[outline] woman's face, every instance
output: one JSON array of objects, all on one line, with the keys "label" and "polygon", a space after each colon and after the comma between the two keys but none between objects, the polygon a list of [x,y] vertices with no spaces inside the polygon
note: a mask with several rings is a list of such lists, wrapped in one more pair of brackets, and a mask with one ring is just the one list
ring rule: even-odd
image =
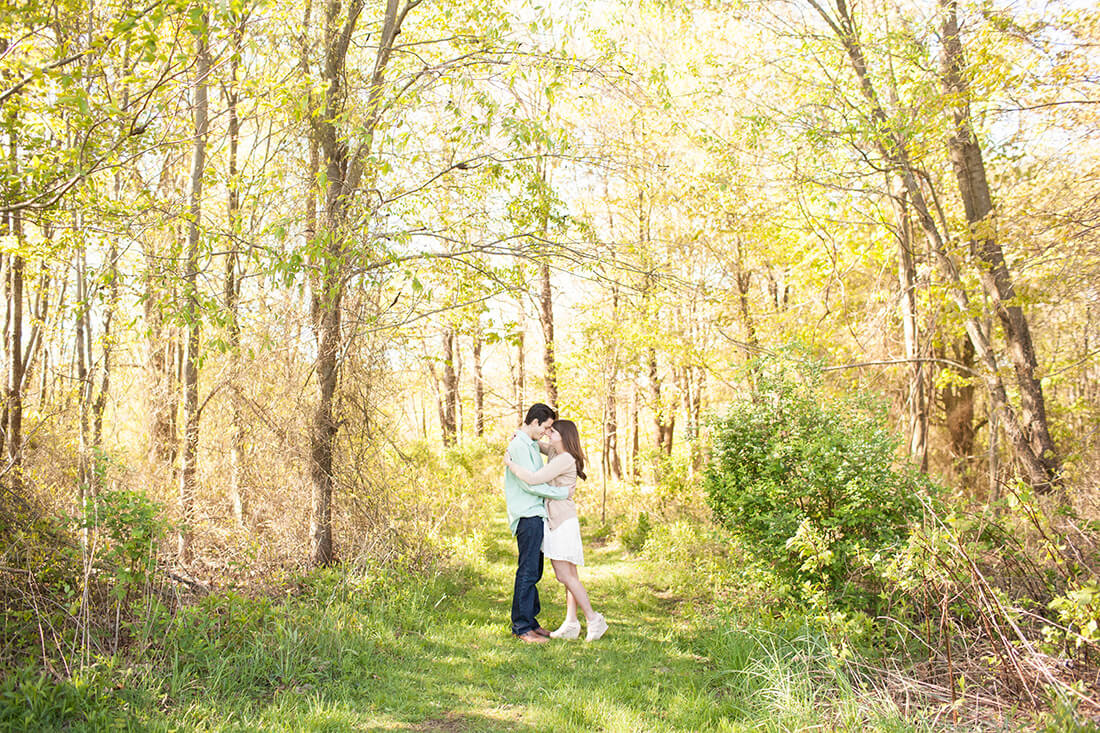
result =
[{"label": "woman's face", "polygon": [[557,430],[551,427],[547,434],[550,445],[556,448],[561,448],[562,444],[562,438],[560,434]]}]

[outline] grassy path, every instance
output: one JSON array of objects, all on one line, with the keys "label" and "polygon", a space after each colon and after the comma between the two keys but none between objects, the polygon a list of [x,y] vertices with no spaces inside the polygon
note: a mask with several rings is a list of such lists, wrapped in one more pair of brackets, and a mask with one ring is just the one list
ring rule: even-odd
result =
[{"label": "grassy path", "polygon": [[[544,645],[526,645],[511,637],[508,620],[515,548],[505,528],[479,543],[468,564],[429,579],[383,570],[365,572],[321,571],[310,575],[301,591],[280,602],[222,593],[182,610],[147,657],[126,662],[105,660],[56,686],[39,676],[0,689],[0,730],[8,720],[17,730],[284,731],[671,731],[914,730],[878,697],[853,691],[821,636],[809,631],[775,632],[735,618],[722,623],[670,595],[652,566],[615,548],[587,548],[589,564],[581,573],[596,606],[611,623],[607,636],[596,642],[554,640]],[[544,626],[554,626],[563,618],[563,593],[548,572],[541,584]]]},{"label": "grassy path", "polygon": [[[590,548],[582,575],[596,606],[612,624],[606,638],[594,643],[555,640],[545,645],[520,644],[507,632],[514,549],[507,534],[492,538],[486,555],[494,560],[466,573],[465,581],[425,590],[413,613],[396,600],[392,614],[359,614],[344,602],[333,602],[316,622],[326,627],[335,645],[317,643],[310,661],[325,673],[306,683],[281,674],[282,684],[251,699],[186,694],[192,703],[169,710],[169,718],[156,726],[216,729],[532,731],[616,731],[730,729],[721,722],[730,709],[707,689],[709,660],[692,652],[692,629],[677,613],[677,603],[649,581],[646,564],[615,549]],[[543,625],[557,624],[563,616],[562,594],[548,567],[541,585]]]},{"label": "grassy path", "polygon": [[[555,641],[543,646],[521,645],[507,633],[512,567],[498,562],[446,610],[415,644],[406,673],[381,683],[379,691],[396,702],[414,688],[434,707],[429,718],[411,726],[403,725],[401,708],[366,721],[369,726],[419,729],[490,730],[594,730],[697,729],[701,712],[715,704],[696,689],[699,663],[680,638],[673,607],[645,582],[645,566],[624,560],[620,555],[590,551],[592,569],[584,576],[597,605],[613,626],[601,642]],[[543,578],[543,624],[556,624],[563,617],[560,588],[551,578]]]}]

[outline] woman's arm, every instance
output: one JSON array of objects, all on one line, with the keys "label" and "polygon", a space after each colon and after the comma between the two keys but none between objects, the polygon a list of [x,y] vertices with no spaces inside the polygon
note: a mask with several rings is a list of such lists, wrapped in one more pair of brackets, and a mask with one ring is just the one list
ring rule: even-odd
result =
[{"label": "woman's arm", "polygon": [[540,469],[532,471],[513,461],[506,451],[504,460],[515,476],[525,483],[530,484],[543,484],[566,472],[574,461],[573,457],[567,453],[559,454]]}]

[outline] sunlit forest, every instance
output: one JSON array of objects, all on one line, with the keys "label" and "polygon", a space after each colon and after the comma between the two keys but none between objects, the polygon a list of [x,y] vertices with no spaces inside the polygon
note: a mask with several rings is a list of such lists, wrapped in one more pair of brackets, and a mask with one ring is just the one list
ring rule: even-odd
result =
[{"label": "sunlit forest", "polygon": [[[0,17],[0,241],[4,302],[0,438],[0,730],[506,730],[510,731],[1097,730],[1100,713],[1100,8],[1080,0],[589,0],[580,2],[404,0],[65,0],[6,4]],[[588,564],[576,569],[609,627],[603,639],[524,644],[508,631],[518,553],[505,502],[505,450],[537,402],[577,425],[585,457],[574,499]],[[539,586],[545,627],[562,624],[567,600],[548,559]]]}]

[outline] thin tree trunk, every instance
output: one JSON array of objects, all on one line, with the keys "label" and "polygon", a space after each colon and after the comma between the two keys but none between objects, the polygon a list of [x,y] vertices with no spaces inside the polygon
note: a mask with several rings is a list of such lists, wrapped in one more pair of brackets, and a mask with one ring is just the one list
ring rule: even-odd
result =
[{"label": "thin tree trunk", "polygon": [[556,407],[559,403],[555,353],[554,321],[552,303],[552,293],[549,260],[544,260],[540,265],[540,323],[542,327],[544,339],[544,369],[548,404]]},{"label": "thin tree trunk", "polygon": [[197,62],[194,86],[194,128],[190,179],[188,231],[184,283],[184,308],[188,316],[187,335],[182,365],[184,432],[181,450],[179,493],[181,524],[178,536],[178,555],[181,563],[190,562],[194,507],[197,479],[197,453],[199,438],[198,367],[199,360],[201,316],[197,289],[198,283],[202,190],[208,126],[208,104],[207,89],[210,61],[207,39],[209,16],[204,14],[201,22],[202,28],[195,41]]},{"label": "thin tree trunk", "polygon": [[243,485],[245,430],[241,404],[243,399],[239,377],[241,340],[238,306],[241,285],[237,276],[239,239],[243,229],[240,208],[240,184],[237,166],[240,126],[237,107],[239,98],[238,77],[243,42],[244,20],[240,19],[232,33],[233,50],[229,71],[230,82],[227,92],[229,150],[227,192],[227,212],[230,234],[225,263],[224,296],[231,365],[230,472],[228,496],[234,518],[238,526],[243,526],[246,507]]},{"label": "thin tree trunk", "polygon": [[526,413],[525,380],[525,332],[521,324],[517,339],[517,351],[518,373],[515,393],[518,422],[522,423]]},{"label": "thin tree trunk", "polygon": [[[23,282],[24,260],[20,254],[12,254],[9,259],[8,280],[8,310],[11,315],[8,335],[7,392],[6,410],[7,414],[7,473],[10,477],[9,484],[14,492],[21,492],[23,485],[22,388],[23,380],[22,365],[23,295]],[[8,214],[9,221],[8,229],[17,240],[22,238],[21,213],[17,211]]]},{"label": "thin tree trunk", "polygon": [[903,338],[906,358],[911,361],[909,393],[907,401],[908,411],[909,455],[919,466],[920,471],[926,473],[928,469],[927,434],[928,416],[924,369],[924,364],[919,359],[919,332],[916,301],[916,269],[914,265],[910,222],[905,190],[900,186],[891,198],[895,210],[896,234],[898,245],[898,270]]},{"label": "thin tree trunk", "polygon": [[[738,287],[739,303],[746,334],[746,339],[752,350],[754,357],[759,351],[759,342],[754,319],[750,310],[749,297],[752,272],[745,268],[741,242],[739,237],[736,244],[737,250],[737,257],[735,279]],[[771,284],[778,308],[778,283],[771,279]]]},{"label": "thin tree trunk", "polygon": [[1059,480],[1061,461],[1050,434],[1041,383],[1035,374],[1038,370],[1036,354],[1027,319],[1017,302],[1014,284],[996,234],[994,209],[980,145],[973,130],[969,104],[969,90],[965,75],[965,61],[957,19],[957,0],[939,0],[943,13],[941,59],[941,71],[945,97],[949,101],[955,128],[954,135],[948,138],[948,146],[969,227],[971,251],[982,263],[979,273],[984,290],[992,302],[994,311],[1004,330],[1010,359],[1014,366],[1021,404],[1021,419],[1026,439],[1052,485]]},{"label": "thin tree trunk", "polygon": [[[112,239],[108,250],[107,275],[108,296],[104,316],[102,340],[102,370],[99,388],[92,406],[92,450],[94,454],[101,450],[102,444],[104,415],[109,394],[112,367],[113,345],[113,323],[119,300],[118,277],[118,249],[117,240]],[[116,178],[116,201],[120,183]]]},{"label": "thin tree trunk", "polygon": [[[754,319],[750,307],[749,297],[751,281],[751,272],[745,268],[741,241],[739,237],[736,244],[737,256],[735,278],[738,290],[739,302],[746,338],[750,353],[746,354],[746,360],[749,367],[748,372],[749,386],[754,400],[757,395],[758,371],[754,360],[761,352]],[[776,299],[778,311],[778,283],[773,279],[769,281],[773,289],[773,295]]]},{"label": "thin tree trunk", "polygon": [[[88,499],[96,495],[94,471],[91,463],[89,443],[89,403],[91,398],[90,379],[89,375],[91,358],[89,345],[91,340],[90,302],[88,287],[85,244],[81,243],[78,248],[75,271],[76,283],[75,334],[75,352],[77,367],[77,384],[79,388],[78,407],[79,411],[78,466],[81,505],[85,506]],[[78,232],[81,227],[81,218],[79,214],[73,214],[74,226]]]},{"label": "thin tree trunk", "polygon": [[483,340],[479,324],[474,337],[473,349],[474,369],[474,392],[475,428],[477,437],[483,437],[485,429],[484,410],[484,385],[482,365],[482,346]]},{"label": "thin tree trunk", "polygon": [[[692,413],[697,437],[702,435],[702,424],[701,420],[702,414],[703,395],[706,382],[706,369],[701,366],[696,368],[695,392],[692,401]],[[702,469],[704,457],[702,446],[698,440],[692,450],[692,464],[695,471]]]},{"label": "thin tree trunk", "polygon": [[630,410],[631,434],[631,476],[633,481],[637,482],[640,477],[639,455],[640,451],[640,426],[639,421],[640,403],[639,391],[636,383],[632,388],[632,398]]},{"label": "thin tree trunk", "polygon": [[675,410],[669,410],[667,417],[665,406],[662,400],[661,383],[658,370],[657,354],[655,347],[650,347],[648,351],[648,372],[655,433],[655,444],[656,452],[671,455],[675,414]]},{"label": "thin tree trunk", "polygon": [[147,334],[147,378],[150,384],[148,392],[149,440],[149,459],[159,466],[175,466],[175,390],[172,366],[174,359],[174,333],[166,323],[161,302],[164,280],[158,272],[158,264],[163,258],[156,245],[147,240],[145,244],[146,273],[145,280],[144,316]]},{"label": "thin tree trunk", "polygon": [[454,334],[452,350],[453,362],[453,389],[450,395],[452,413],[454,414],[455,444],[459,443],[465,427],[461,394],[461,387],[463,371],[461,334],[456,330]]},{"label": "thin tree trunk", "polygon": [[454,328],[448,326],[444,333],[443,340],[443,379],[442,392],[443,396],[441,417],[442,440],[444,445],[448,447],[454,446],[456,442],[456,414],[457,392],[457,378],[454,366],[455,348],[455,340],[456,336]]},{"label": "thin tree trunk", "polygon": [[[23,408],[23,362],[23,310],[24,260],[18,249],[8,257],[7,277],[5,281],[8,319],[6,338],[7,351],[6,368],[7,374],[5,414],[6,444],[7,449],[6,472],[10,477],[8,483],[14,492],[19,493],[23,488],[23,441],[22,430]],[[15,112],[9,112],[11,133],[9,140],[9,152],[11,171],[19,171],[18,142]],[[22,244],[22,213],[16,210],[6,213],[6,233],[14,238],[18,244]],[[16,176],[9,195],[16,201],[20,194],[20,184]],[[8,39],[0,39],[0,45],[6,53],[11,48]]]},{"label": "thin tree trunk", "polygon": [[[949,447],[958,475],[969,481],[974,458],[974,447],[976,432],[974,421],[975,390],[973,385],[968,383],[969,375],[961,372],[943,388],[941,395],[945,410],[946,423],[949,439]],[[968,339],[960,339],[953,343],[952,360],[962,365],[964,369],[974,365],[975,349]]]},{"label": "thin tree trunk", "polygon": [[[622,464],[618,449],[617,396],[619,366],[618,345],[616,340],[611,346],[611,352],[609,362],[607,366],[608,372],[606,387],[604,414],[604,440],[603,444],[604,468],[605,473],[609,473],[618,480],[622,480]],[[612,294],[613,313],[617,313],[617,287]]]},{"label": "thin tree trunk", "polygon": [[[8,444],[6,439],[9,427],[7,404],[8,399],[10,360],[7,356],[10,352],[10,345],[11,325],[13,304],[11,296],[10,265],[13,257],[0,253],[0,275],[3,281],[4,293],[5,313],[3,329],[3,341],[5,358],[0,359],[0,369],[3,377],[2,381],[3,399],[0,403],[0,462],[6,465],[8,458],[7,448]],[[6,236],[8,232],[10,215],[4,212],[0,217],[0,235]],[[6,43],[5,39],[0,39],[0,46]]]}]

